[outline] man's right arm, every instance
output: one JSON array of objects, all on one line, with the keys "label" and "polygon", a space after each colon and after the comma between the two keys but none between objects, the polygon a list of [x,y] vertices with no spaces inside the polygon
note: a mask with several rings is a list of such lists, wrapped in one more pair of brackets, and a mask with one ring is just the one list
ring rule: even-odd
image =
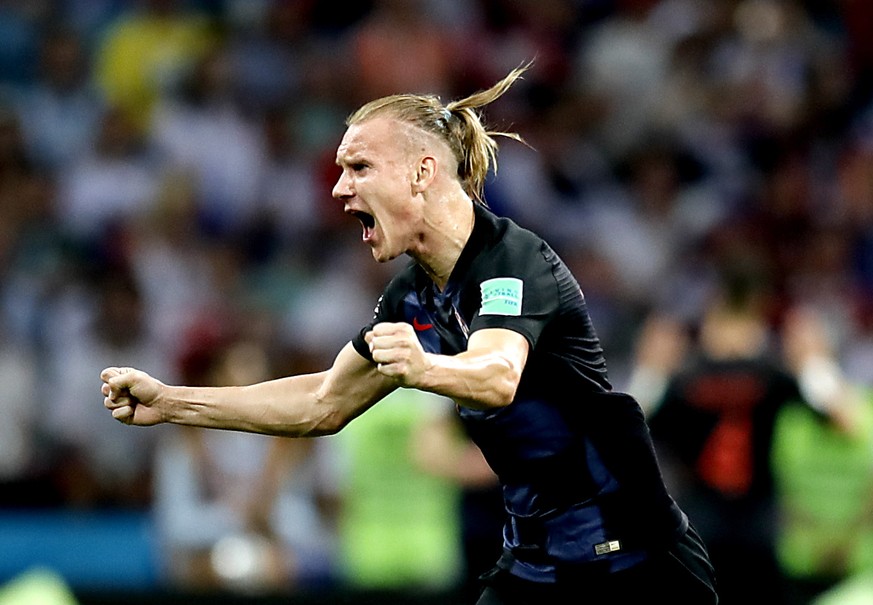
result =
[{"label": "man's right arm", "polygon": [[116,419],[127,424],[150,425],[166,422],[197,427],[225,429],[284,436],[315,436],[335,433],[397,387],[396,382],[378,372],[375,364],[362,358],[349,343],[341,350],[330,369],[324,372],[286,377],[247,386],[221,387],[187,387],[166,385],[142,372],[127,368],[108,368],[102,372],[104,403]]}]

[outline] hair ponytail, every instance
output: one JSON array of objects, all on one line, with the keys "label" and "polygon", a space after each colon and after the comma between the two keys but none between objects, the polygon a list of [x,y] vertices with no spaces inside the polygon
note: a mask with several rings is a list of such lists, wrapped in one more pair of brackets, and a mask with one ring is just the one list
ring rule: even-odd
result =
[{"label": "hair ponytail", "polygon": [[491,88],[477,92],[463,99],[450,102],[446,105],[446,110],[454,119],[449,121],[450,144],[458,161],[458,175],[468,193],[478,202],[485,203],[483,196],[484,184],[491,166],[497,173],[497,158],[498,144],[494,137],[506,137],[524,143],[522,137],[515,133],[488,130],[484,124],[479,110],[503,95],[522,75],[530,67],[530,63],[515,69]]}]

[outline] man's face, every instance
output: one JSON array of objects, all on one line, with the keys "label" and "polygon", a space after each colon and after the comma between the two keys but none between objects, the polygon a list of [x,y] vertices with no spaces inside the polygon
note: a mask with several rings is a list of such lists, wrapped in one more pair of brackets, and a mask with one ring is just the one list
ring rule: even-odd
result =
[{"label": "man's face", "polygon": [[389,118],[373,118],[349,127],[338,148],[336,161],[343,171],[332,192],[333,196],[344,203],[344,211],[360,220],[363,228],[363,241],[370,245],[374,258],[380,262],[389,261],[411,249],[421,220],[421,201],[414,198],[412,185],[415,175],[415,165],[409,150],[409,126]]}]

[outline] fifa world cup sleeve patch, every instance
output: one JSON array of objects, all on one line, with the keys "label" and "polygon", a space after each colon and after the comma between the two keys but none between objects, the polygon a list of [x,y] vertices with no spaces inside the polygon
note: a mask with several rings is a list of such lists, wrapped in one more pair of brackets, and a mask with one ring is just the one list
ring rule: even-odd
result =
[{"label": "fifa world cup sleeve patch", "polygon": [[482,300],[480,315],[521,316],[523,291],[523,281],[517,278],[507,277],[488,279],[480,284]]}]

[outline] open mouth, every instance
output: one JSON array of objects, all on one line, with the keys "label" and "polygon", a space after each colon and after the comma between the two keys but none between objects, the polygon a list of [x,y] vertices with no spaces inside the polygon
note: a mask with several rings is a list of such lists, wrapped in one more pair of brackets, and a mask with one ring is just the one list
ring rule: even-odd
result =
[{"label": "open mouth", "polygon": [[352,216],[356,218],[361,222],[363,229],[363,237],[364,241],[369,241],[372,236],[376,222],[374,216],[363,211],[357,210],[349,210],[348,213]]}]

